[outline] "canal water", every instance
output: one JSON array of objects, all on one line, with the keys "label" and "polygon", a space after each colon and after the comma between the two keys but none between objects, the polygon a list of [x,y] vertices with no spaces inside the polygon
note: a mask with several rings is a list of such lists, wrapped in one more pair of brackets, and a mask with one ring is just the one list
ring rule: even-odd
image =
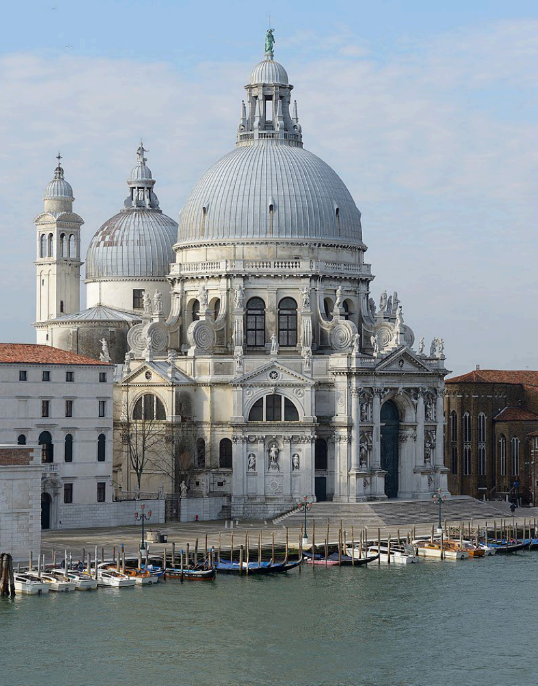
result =
[{"label": "canal water", "polygon": [[367,568],[305,568],[282,576],[238,578],[221,576],[213,583],[181,583],[172,581],[145,588],[101,589],[93,592],[4,599],[0,602],[0,685],[46,684],[57,686],[123,685],[196,686],[247,685],[326,686],[511,685],[538,685],[538,614],[536,607],[538,552],[455,562],[430,561],[404,567],[371,565]]}]

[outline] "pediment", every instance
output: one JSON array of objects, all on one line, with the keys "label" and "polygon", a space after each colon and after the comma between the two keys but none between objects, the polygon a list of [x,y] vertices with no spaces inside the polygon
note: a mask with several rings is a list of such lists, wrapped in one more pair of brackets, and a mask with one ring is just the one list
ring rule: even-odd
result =
[{"label": "pediment", "polygon": [[376,373],[382,372],[385,373],[426,373],[430,374],[434,371],[427,365],[407,347],[401,347],[391,353],[378,364],[375,369]]},{"label": "pediment", "polygon": [[173,379],[168,376],[169,366],[167,362],[161,362],[145,362],[139,366],[124,378],[120,381],[122,385],[132,385],[137,386],[141,385],[148,386],[161,386],[165,384],[169,385],[172,380],[175,385],[194,385],[195,383],[193,379],[175,367]]},{"label": "pediment", "polygon": [[285,385],[296,386],[310,386],[314,385],[314,381],[301,373],[295,371],[276,361],[271,361],[244,375],[234,380],[233,385],[243,386],[244,385],[269,386],[281,386]]}]

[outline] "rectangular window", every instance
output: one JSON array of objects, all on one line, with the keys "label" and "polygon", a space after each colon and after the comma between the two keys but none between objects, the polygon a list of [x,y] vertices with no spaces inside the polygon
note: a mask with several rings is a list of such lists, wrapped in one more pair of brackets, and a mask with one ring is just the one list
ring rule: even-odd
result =
[{"label": "rectangular window", "polygon": [[106,383],[107,379],[107,373],[105,372],[100,372],[99,375],[99,382],[102,383]]},{"label": "rectangular window", "polygon": [[42,400],[42,406],[41,417],[44,418],[48,418],[50,415],[50,401],[48,400]]},{"label": "rectangular window", "polygon": [[282,396],[275,394],[266,397],[266,421],[282,421]]},{"label": "rectangular window", "polygon": [[27,371],[25,370],[20,370],[19,373],[19,381],[27,381]]},{"label": "rectangular window", "polygon": [[64,484],[64,503],[67,504],[72,504],[73,502],[73,484],[71,483],[68,483]]},{"label": "rectangular window", "polygon": [[72,371],[66,371],[66,382],[74,382],[74,372]]},{"label": "rectangular window", "polygon": [[98,410],[98,416],[101,417],[105,417],[106,415],[106,401],[102,400],[99,401]]},{"label": "rectangular window", "polygon": [[144,289],[133,289],[133,309],[143,309],[143,304]]},{"label": "rectangular window", "polygon": [[106,482],[98,482],[97,485],[97,502],[105,502],[106,488]]},{"label": "rectangular window", "polygon": [[43,371],[42,374],[42,381],[48,382],[49,380],[50,382],[50,371]]},{"label": "rectangular window", "polygon": [[65,407],[65,417],[69,418],[73,417],[73,400],[66,400]]}]

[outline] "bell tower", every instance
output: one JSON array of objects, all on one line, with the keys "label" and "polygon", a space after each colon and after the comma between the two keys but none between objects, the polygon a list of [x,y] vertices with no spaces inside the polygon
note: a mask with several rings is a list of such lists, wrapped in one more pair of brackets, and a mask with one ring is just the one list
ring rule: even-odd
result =
[{"label": "bell tower", "polygon": [[[65,180],[60,154],[57,155],[58,163],[54,172],[54,178],[47,186],[44,197],[44,212],[35,217],[36,233],[36,322],[45,322],[56,318],[64,314],[73,314],[80,310],[80,234],[83,219],[72,211],[74,198],[71,185]],[[37,331],[38,343],[52,344],[44,328]]]}]

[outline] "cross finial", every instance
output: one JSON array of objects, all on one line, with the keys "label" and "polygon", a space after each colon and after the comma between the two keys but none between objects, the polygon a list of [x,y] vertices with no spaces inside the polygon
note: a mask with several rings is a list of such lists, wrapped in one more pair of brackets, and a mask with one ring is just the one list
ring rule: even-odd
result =
[{"label": "cross finial", "polygon": [[59,165],[61,160],[62,158],[62,157],[59,151],[56,157],[57,161],[58,159],[58,163]]}]

